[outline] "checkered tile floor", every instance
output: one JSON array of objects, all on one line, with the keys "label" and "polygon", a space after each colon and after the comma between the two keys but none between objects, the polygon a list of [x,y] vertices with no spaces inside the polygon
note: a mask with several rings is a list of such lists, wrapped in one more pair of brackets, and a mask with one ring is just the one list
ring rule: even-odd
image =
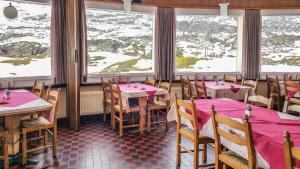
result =
[{"label": "checkered tile floor", "polygon": [[[117,131],[113,131],[108,123],[106,124],[97,120],[85,120],[81,122],[80,131],[74,131],[60,125],[59,130],[57,154],[57,158],[53,160],[51,149],[30,154],[29,159],[37,160],[40,162],[36,165],[31,165],[23,166],[13,165],[12,168],[19,168],[46,169],[50,168],[71,169],[171,169],[176,168],[175,161],[175,153],[176,135],[175,131],[176,127],[174,123],[170,124],[170,130],[166,133],[164,128],[154,130],[150,133],[146,133],[142,135],[132,133],[120,138]],[[186,153],[182,158],[182,164],[180,169],[193,169],[193,157]],[[208,158],[210,163],[213,159],[213,151],[210,147]],[[186,141],[183,141],[187,144],[190,144]]]}]

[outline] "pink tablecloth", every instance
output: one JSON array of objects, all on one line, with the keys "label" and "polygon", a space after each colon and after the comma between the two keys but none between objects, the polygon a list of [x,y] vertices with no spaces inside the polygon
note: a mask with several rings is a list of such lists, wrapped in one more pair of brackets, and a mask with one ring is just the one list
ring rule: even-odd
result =
[{"label": "pink tablecloth", "polygon": [[[253,115],[249,118],[252,125],[253,135],[255,147],[259,154],[268,162],[272,169],[281,169],[285,168],[284,156],[283,147],[283,132],[288,130],[291,134],[295,145],[296,146],[300,147],[300,120],[281,119],[275,111],[262,108],[256,106],[252,106],[253,110]],[[223,100],[213,99],[211,100],[196,100],[197,113],[201,129],[210,118],[211,116],[211,106],[215,105],[217,113],[234,118],[242,118],[244,114],[244,109],[246,105],[244,103],[232,100]]]},{"label": "pink tablecloth", "polygon": [[3,99],[3,91],[0,91],[0,102],[2,101],[6,101],[9,103],[7,104],[0,104],[0,107],[16,107],[33,101],[39,99],[39,97],[29,92],[13,91],[11,91],[10,98],[8,99]]},{"label": "pink tablecloth", "polygon": [[155,87],[139,83],[135,83],[133,84],[121,84],[119,85],[121,92],[122,96],[122,100],[124,104],[129,105],[128,99],[131,98],[148,97],[149,102],[150,101],[154,101],[154,97],[160,95],[165,97],[165,99],[170,99],[170,97],[168,91],[164,89],[162,89]]}]

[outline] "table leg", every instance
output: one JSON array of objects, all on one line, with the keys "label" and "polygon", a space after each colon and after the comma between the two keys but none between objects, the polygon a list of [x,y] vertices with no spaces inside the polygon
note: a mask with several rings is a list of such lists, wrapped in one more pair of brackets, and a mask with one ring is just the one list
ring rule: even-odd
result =
[{"label": "table leg", "polygon": [[5,128],[8,132],[8,140],[7,138],[8,146],[8,151],[9,155],[14,155],[18,153],[19,151],[19,140],[20,134],[19,130],[20,126],[20,117],[18,116],[6,116],[5,119]]},{"label": "table leg", "polygon": [[140,124],[139,129],[141,134],[143,134],[145,126],[145,121],[146,111],[147,101],[147,97],[140,97],[139,100],[139,104],[141,109],[140,112],[140,122],[139,120]]}]

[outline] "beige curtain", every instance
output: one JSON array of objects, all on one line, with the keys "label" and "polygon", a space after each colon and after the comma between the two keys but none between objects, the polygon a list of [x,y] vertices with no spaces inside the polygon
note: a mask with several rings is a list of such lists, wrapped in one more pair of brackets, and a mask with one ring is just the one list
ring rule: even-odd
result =
[{"label": "beige curtain", "polygon": [[87,36],[87,28],[86,17],[85,4],[84,0],[79,0],[79,27],[80,25],[79,32],[79,45],[80,63],[81,83],[86,83],[87,81],[87,77],[88,71],[87,73],[88,55]]},{"label": "beige curtain", "polygon": [[155,69],[158,75],[158,78],[162,80],[172,80],[174,76],[175,69],[176,37],[176,17],[174,8],[166,8],[158,7],[156,12],[155,19],[156,23],[155,24]]},{"label": "beige curtain", "polygon": [[245,78],[250,79],[254,79],[259,78],[260,69],[261,53],[261,13],[259,9],[249,9],[245,10],[244,22],[243,43],[243,70],[245,74]]},{"label": "beige curtain", "polygon": [[52,4],[51,23],[51,46],[52,68],[52,75],[54,84],[65,84],[66,82],[66,49],[66,24],[66,19],[65,10],[66,4],[65,0],[52,0]]}]

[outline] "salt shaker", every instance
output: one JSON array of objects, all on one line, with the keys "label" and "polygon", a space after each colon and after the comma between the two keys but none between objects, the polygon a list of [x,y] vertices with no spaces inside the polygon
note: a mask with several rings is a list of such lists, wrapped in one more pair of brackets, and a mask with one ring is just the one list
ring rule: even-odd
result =
[{"label": "salt shaker", "polygon": [[252,109],[250,105],[248,105],[245,109],[245,114],[249,117],[250,117],[252,113]]}]

